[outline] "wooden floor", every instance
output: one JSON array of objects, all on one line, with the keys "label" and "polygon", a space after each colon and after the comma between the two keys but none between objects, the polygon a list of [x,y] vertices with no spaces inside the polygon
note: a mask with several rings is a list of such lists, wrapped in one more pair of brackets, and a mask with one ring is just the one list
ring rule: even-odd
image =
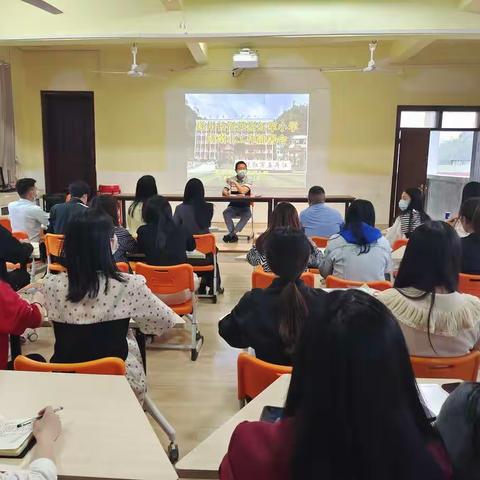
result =
[{"label": "wooden floor", "polygon": [[[201,331],[205,338],[205,342],[196,362],[190,361],[190,353],[186,351],[160,350],[147,349],[147,357],[149,394],[161,411],[175,428],[181,457],[187,453],[238,410],[238,403],[236,395],[236,360],[239,350],[229,347],[219,336],[217,332],[218,320],[235,306],[240,297],[250,288],[250,278],[252,269],[247,263],[235,259],[238,254],[219,254],[222,280],[226,292],[218,297],[218,304],[213,304],[207,299],[199,301],[198,314]],[[39,339],[35,343],[27,342],[23,349],[24,353],[38,352],[49,358],[52,352],[53,340],[53,332],[51,328],[38,329]],[[163,445],[168,446],[168,439],[155,422],[151,422]],[[184,335],[188,340],[188,332],[177,331],[175,336]]]}]

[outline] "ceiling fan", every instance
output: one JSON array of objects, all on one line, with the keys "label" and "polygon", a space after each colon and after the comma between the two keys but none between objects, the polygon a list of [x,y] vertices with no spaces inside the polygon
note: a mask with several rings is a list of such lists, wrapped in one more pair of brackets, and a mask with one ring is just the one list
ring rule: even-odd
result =
[{"label": "ceiling fan", "polygon": [[138,65],[137,62],[138,46],[134,43],[131,48],[132,59],[132,63],[129,70],[125,71],[95,71],[95,73],[108,74],[115,74],[126,75],[133,78],[140,78],[144,77],[149,76],[145,71],[149,65],[145,63]]},{"label": "ceiling fan", "polygon": [[43,0],[22,0],[23,2],[31,5],[41,9],[49,13],[54,14],[62,14],[63,12],[49,3]]},{"label": "ceiling fan", "polygon": [[375,57],[375,52],[379,41],[370,41],[369,46],[370,58],[366,66],[357,68],[347,67],[344,68],[340,67],[325,67],[321,68],[321,71],[328,72],[359,72],[368,73],[377,72],[386,73],[397,74],[401,73],[401,70],[388,68],[383,67],[376,62]]}]

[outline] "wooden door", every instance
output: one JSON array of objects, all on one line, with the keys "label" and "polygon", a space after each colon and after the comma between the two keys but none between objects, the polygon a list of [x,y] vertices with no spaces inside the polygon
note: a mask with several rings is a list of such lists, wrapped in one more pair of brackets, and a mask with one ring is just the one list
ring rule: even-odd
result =
[{"label": "wooden door", "polygon": [[43,139],[46,194],[65,192],[70,182],[77,180],[84,180],[91,186],[92,192],[96,191],[95,127],[94,120],[94,97],[93,92],[41,91],[43,130]]},{"label": "wooden door", "polygon": [[392,181],[392,189],[390,211],[390,225],[398,213],[398,202],[402,193],[406,188],[417,187],[422,189],[426,186],[429,147],[430,137],[430,129],[418,128],[405,128],[400,130],[400,136],[396,150],[397,154]]}]

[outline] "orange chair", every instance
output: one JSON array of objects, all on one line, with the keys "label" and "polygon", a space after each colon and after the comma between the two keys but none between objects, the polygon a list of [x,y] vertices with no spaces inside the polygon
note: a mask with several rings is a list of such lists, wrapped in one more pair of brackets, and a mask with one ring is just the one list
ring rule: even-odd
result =
[{"label": "orange chair", "polygon": [[393,287],[392,286],[391,282],[385,280],[383,281],[373,281],[367,282],[355,281],[347,280],[336,277],[330,274],[326,279],[326,288],[351,288],[360,287],[365,284],[369,287],[373,289],[381,291],[386,290]]},{"label": "orange chair", "polygon": [[476,382],[480,363],[480,351],[472,351],[471,353],[458,357],[423,357],[411,356],[410,358],[414,372],[416,378],[440,378],[461,379],[465,381],[471,381]]},{"label": "orange chair", "polygon": [[392,251],[395,251],[402,247],[407,245],[408,241],[408,239],[399,239],[394,242],[392,247]]},{"label": "orange chair", "polygon": [[0,225],[9,231],[12,232],[11,222],[10,221],[8,217],[0,217]]},{"label": "orange chair", "polygon": [[[261,266],[257,266],[252,273],[252,288],[259,288],[264,289],[270,286],[273,281],[277,276],[273,273],[265,272]],[[304,272],[301,276],[301,278],[307,286],[314,288],[314,274],[310,272]]]},{"label": "orange chair", "polygon": [[66,268],[58,262],[52,262],[51,256],[61,257],[63,248],[64,235],[50,234],[45,234],[45,242],[47,257],[47,272],[66,272]]},{"label": "orange chair", "polygon": [[129,264],[125,262],[117,262],[116,265],[119,271],[123,273],[130,273],[130,271]]},{"label": "orange chair", "polygon": [[12,232],[12,236],[16,238],[16,239],[20,241],[25,240],[29,240],[28,234],[26,232],[20,231],[15,231],[17,232]]},{"label": "orange chair", "polygon": [[458,291],[461,293],[465,293],[480,297],[480,275],[472,275],[459,273],[459,278]]},{"label": "orange chair", "polygon": [[237,386],[238,396],[241,408],[245,404],[247,400],[251,399],[257,396],[280,376],[284,374],[290,374],[292,371],[292,367],[273,364],[263,361],[247,353],[243,352],[239,354],[237,361],[237,372],[238,382]]},{"label": "orange chair", "polygon": [[203,298],[212,298],[213,302],[217,304],[217,252],[215,236],[210,233],[209,234],[197,235],[193,236],[196,243],[196,249],[206,255],[211,253],[213,257],[213,264],[201,266],[193,266],[193,271],[196,273],[213,272],[213,281],[214,291],[210,294],[201,294],[196,296]]},{"label": "orange chair", "polygon": [[136,265],[136,273],[145,277],[147,285],[154,294],[161,295],[180,293],[189,290],[192,296],[190,300],[178,305],[169,305],[178,315],[187,317],[191,324],[191,343],[186,345],[182,344],[162,344],[157,348],[186,349],[191,350],[191,360],[196,361],[200,349],[203,344],[204,338],[200,333],[196,316],[196,302],[194,290],[194,286],[193,267],[188,264],[184,264],[172,266],[152,266],[139,262]]},{"label": "orange chair", "polygon": [[35,361],[22,355],[15,357],[14,365],[14,369],[22,371],[49,372],[53,372],[89,374],[114,375],[125,375],[126,370],[124,360],[114,357],[108,357],[96,360],[79,363],[47,363]]},{"label": "orange chair", "polygon": [[314,236],[310,238],[312,239],[312,241],[320,248],[325,248],[327,245],[329,239],[328,237],[324,237]]}]

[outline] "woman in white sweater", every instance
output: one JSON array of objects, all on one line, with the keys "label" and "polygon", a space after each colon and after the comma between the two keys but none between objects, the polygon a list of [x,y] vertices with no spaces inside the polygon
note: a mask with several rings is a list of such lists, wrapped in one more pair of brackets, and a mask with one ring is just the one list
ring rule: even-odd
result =
[{"label": "woman in white sweater", "polygon": [[412,233],[393,288],[380,293],[377,298],[387,306],[397,318],[404,334],[411,355],[422,356],[460,356],[480,347],[480,298],[457,292],[461,253],[460,239],[452,227],[443,222],[435,221],[423,224]]}]

